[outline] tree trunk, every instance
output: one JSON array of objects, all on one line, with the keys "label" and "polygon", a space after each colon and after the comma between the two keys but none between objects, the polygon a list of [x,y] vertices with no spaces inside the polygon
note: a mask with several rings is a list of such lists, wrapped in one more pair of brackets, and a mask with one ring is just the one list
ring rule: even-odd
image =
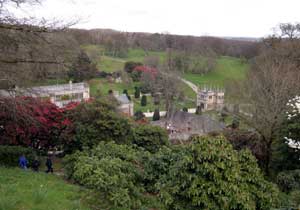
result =
[{"label": "tree trunk", "polygon": [[269,176],[270,174],[270,164],[272,157],[272,144],[273,140],[271,139],[267,141],[266,146],[266,155],[265,166],[265,170],[264,168],[266,176]]}]

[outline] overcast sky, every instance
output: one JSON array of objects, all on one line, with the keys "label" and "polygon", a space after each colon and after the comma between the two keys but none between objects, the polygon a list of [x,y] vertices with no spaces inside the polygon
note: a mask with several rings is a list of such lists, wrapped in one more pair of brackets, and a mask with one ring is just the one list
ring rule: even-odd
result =
[{"label": "overcast sky", "polygon": [[272,33],[272,28],[280,23],[291,22],[300,22],[300,0],[44,0],[43,4],[27,12],[28,14],[40,17],[64,19],[68,20],[80,18],[81,22],[75,27],[88,29],[95,28],[109,28],[123,31],[136,32],[168,32],[173,34],[194,35],[229,36],[240,37],[261,37]]}]

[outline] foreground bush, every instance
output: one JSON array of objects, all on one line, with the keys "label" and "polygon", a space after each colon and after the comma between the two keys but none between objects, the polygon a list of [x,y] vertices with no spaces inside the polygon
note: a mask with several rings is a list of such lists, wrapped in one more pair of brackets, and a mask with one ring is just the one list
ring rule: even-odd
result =
[{"label": "foreground bush", "polygon": [[163,146],[169,145],[168,135],[167,134],[166,130],[163,129],[157,126],[145,125],[139,125],[141,126],[137,126],[134,130],[134,134],[133,143],[139,146],[140,147],[142,147],[148,151],[153,153],[156,152]]},{"label": "foreground bush", "polygon": [[63,142],[66,142],[64,149],[66,153],[71,153],[77,150],[81,150],[85,147],[91,148],[97,145],[102,141],[115,141],[116,143],[123,144],[130,143],[132,140],[132,135],[131,126],[129,122],[126,118],[120,117],[116,112],[113,106],[108,105],[106,102],[100,102],[96,101],[91,103],[83,103],[77,106],[76,109],[72,110],[68,113],[68,117],[74,122],[70,128],[69,128],[71,135],[67,136],[66,140]]},{"label": "foreground bush", "polygon": [[149,181],[156,182],[155,188],[164,204],[170,209],[186,210],[207,209],[215,210],[252,209],[270,209],[277,199],[277,194],[278,190],[270,183],[266,181],[257,165],[256,160],[249,151],[242,150],[240,152],[233,150],[232,146],[222,137],[210,138],[212,137],[193,137],[191,145],[179,146],[169,149],[162,150],[150,159],[149,163],[145,168],[146,172],[146,176]]},{"label": "foreground bush", "polygon": [[107,143],[101,142],[98,146],[91,150],[82,152],[78,152],[66,158],[66,169],[70,178],[81,184],[104,194],[104,199],[109,201],[114,208],[115,209],[140,209],[145,199],[143,195],[144,191],[142,184],[142,178],[143,180],[141,163],[139,160],[139,152],[130,146],[124,145],[118,145],[112,142]]},{"label": "foreground bush", "polygon": [[[66,158],[66,170],[69,177],[81,184],[104,194],[104,199],[109,201],[113,207],[108,209],[146,209],[144,203],[160,204],[164,206],[152,208],[157,209],[194,210],[198,209],[215,210],[261,210],[270,209],[278,200],[278,189],[273,185],[265,180],[251,152],[247,150],[236,151],[228,141],[222,137],[193,137],[189,145],[161,146],[159,150],[152,154],[139,147],[102,142],[93,149],[78,152]],[[152,201],[145,195],[151,195]],[[156,202],[158,197],[161,202]]]},{"label": "foreground bush", "polygon": [[0,145],[0,165],[5,166],[14,167],[18,166],[18,161],[20,156],[24,154],[30,165],[34,159],[35,153],[33,149],[19,146],[4,146]]}]

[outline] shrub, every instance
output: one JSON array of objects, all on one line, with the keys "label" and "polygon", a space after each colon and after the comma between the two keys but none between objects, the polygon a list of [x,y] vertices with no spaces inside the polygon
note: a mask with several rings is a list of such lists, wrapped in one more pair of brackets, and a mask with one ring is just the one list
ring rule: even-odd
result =
[{"label": "shrub", "polygon": [[153,121],[157,121],[160,120],[160,114],[159,109],[155,109],[153,116]]},{"label": "shrub", "polygon": [[132,73],[132,72],[135,68],[135,67],[143,65],[143,64],[139,62],[129,61],[127,62],[126,62],[124,66],[124,70],[128,73]]},{"label": "shrub", "polygon": [[187,107],[183,107],[182,111],[184,112],[188,112],[188,108]]},{"label": "shrub", "polygon": [[285,192],[289,192],[295,190],[300,190],[300,170],[291,170],[293,171],[288,171],[280,172],[277,176],[277,183],[281,190]]},{"label": "shrub", "polygon": [[71,178],[80,184],[96,190],[104,195],[104,199],[108,200],[115,209],[141,209],[144,189],[141,183],[142,177],[142,171],[139,166],[140,165],[139,158],[139,152],[130,146],[124,145],[118,145],[112,142],[107,143],[101,142],[98,146],[91,150],[76,153],[70,156],[67,156],[65,163],[68,167],[66,169]]},{"label": "shrub", "polygon": [[197,106],[195,114],[200,115],[202,114],[202,110],[201,106]]},{"label": "shrub", "polygon": [[278,195],[278,189],[272,184],[266,181],[257,165],[256,160],[249,151],[235,151],[230,144],[222,137],[200,137],[196,136],[191,138],[192,143],[189,145],[181,145],[162,150],[153,156],[145,167],[145,177],[154,183],[161,199],[168,209],[188,210],[205,209],[209,210],[220,209],[228,210],[239,209],[270,209],[273,204],[277,201]]},{"label": "shrub", "polygon": [[238,120],[235,116],[232,121],[232,126],[231,124],[232,129],[238,129],[240,124],[239,120]]},{"label": "shrub", "polygon": [[139,87],[135,87],[135,98],[140,98],[140,88]]},{"label": "shrub", "polygon": [[77,108],[69,113],[69,117],[75,124],[70,128],[73,135],[66,140],[65,149],[66,154],[72,152],[76,150],[82,150],[84,146],[91,148],[98,144],[101,141],[109,141],[113,140],[117,143],[130,143],[132,140],[132,131],[131,126],[129,122],[126,118],[121,117],[115,112],[113,107],[103,102],[92,102],[94,103],[79,104]]},{"label": "shrub", "polygon": [[153,99],[153,101],[155,105],[159,105],[160,103],[160,95],[158,94],[154,94]]},{"label": "shrub", "polygon": [[153,153],[158,151],[163,145],[169,145],[168,137],[166,131],[163,129],[157,126],[145,125],[140,125],[142,126],[137,126],[134,130],[134,134],[133,143]]},{"label": "shrub", "polygon": [[147,96],[145,95],[143,95],[141,99],[141,106],[147,106]]},{"label": "shrub", "polygon": [[141,120],[145,118],[145,116],[142,111],[139,111],[135,112],[134,116],[136,121]]},{"label": "shrub", "polygon": [[20,156],[24,154],[30,165],[34,159],[35,153],[33,149],[19,146],[10,146],[0,145],[0,165],[12,167],[14,167],[18,166],[18,160]]}]

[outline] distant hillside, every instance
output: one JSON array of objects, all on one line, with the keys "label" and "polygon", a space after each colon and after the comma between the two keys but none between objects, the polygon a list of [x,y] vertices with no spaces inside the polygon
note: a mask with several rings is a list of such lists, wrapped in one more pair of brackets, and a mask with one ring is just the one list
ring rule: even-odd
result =
[{"label": "distant hillside", "polygon": [[217,54],[223,56],[227,56],[251,58],[257,55],[257,51],[259,42],[255,41],[255,38],[242,38],[222,37],[200,36],[193,36],[179,35],[155,33],[129,32],[122,32],[110,29],[94,29],[90,30],[78,29],[69,29],[68,33],[72,34],[75,39],[82,45],[95,44],[113,48],[141,48],[147,51],[164,51],[169,48],[181,51],[190,52],[205,53],[208,49],[212,50]]},{"label": "distant hillside", "polygon": [[222,38],[230,40],[240,41],[251,42],[258,42],[262,40],[262,38],[252,37],[222,37]]}]

